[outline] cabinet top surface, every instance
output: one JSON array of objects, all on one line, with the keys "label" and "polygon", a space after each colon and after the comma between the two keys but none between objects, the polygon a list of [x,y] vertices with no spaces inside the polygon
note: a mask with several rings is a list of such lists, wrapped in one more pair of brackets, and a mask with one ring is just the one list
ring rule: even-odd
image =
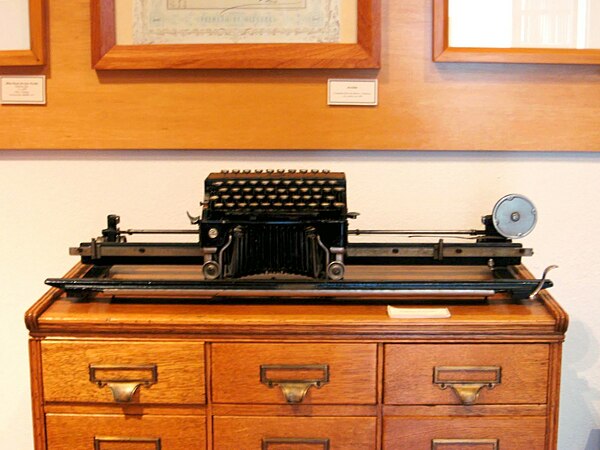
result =
[{"label": "cabinet top surface", "polygon": [[[451,318],[433,319],[414,318],[406,319],[391,319],[387,313],[387,301],[365,301],[339,302],[328,300],[306,299],[293,302],[280,300],[267,302],[260,299],[212,302],[195,299],[146,298],[142,300],[131,298],[118,299],[103,293],[85,301],[67,298],[60,290],[52,289],[26,313],[26,323],[33,335],[82,334],[88,335],[121,334],[157,335],[192,334],[200,336],[224,337],[241,334],[268,337],[296,335],[301,338],[337,338],[342,336],[389,337],[466,334],[525,336],[530,335],[562,336],[567,326],[567,315],[548,293],[544,292],[534,300],[514,301],[503,299],[461,302],[445,300],[393,302],[394,306],[405,308],[429,308],[448,307]],[[403,268],[395,271],[394,276],[406,279],[486,279],[490,272],[479,268]],[[164,268],[132,267],[113,273],[115,277],[127,278],[141,275],[173,279],[193,276],[193,268]],[[67,276],[80,276],[88,269],[78,264]],[[378,276],[372,267],[363,268],[361,276],[372,278]],[[514,269],[518,277],[531,277],[526,269],[520,266]]]}]

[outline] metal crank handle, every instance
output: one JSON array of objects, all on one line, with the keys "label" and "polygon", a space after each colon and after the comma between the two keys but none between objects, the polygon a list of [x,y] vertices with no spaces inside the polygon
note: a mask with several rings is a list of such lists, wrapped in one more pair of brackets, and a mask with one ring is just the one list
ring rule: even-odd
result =
[{"label": "metal crank handle", "polygon": [[545,282],[547,278],[547,274],[552,270],[558,268],[558,266],[556,265],[551,265],[547,267],[546,268],[543,272],[540,282],[533,292],[530,294],[529,299],[534,299],[539,293],[543,288]]}]

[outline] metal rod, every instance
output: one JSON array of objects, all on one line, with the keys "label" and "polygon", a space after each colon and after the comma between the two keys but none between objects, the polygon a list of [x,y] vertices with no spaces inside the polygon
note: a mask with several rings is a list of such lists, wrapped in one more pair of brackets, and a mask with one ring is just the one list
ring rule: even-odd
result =
[{"label": "metal rod", "polygon": [[382,235],[389,235],[393,234],[404,235],[477,235],[485,235],[485,230],[473,230],[475,229],[467,230],[363,230],[355,229],[353,230],[348,230],[348,234],[360,235],[362,234],[369,235],[373,235],[377,234]]},{"label": "metal rod", "polygon": [[200,230],[174,230],[146,229],[130,229],[126,230],[119,230],[120,234],[126,234],[130,235],[137,234],[198,234]]}]

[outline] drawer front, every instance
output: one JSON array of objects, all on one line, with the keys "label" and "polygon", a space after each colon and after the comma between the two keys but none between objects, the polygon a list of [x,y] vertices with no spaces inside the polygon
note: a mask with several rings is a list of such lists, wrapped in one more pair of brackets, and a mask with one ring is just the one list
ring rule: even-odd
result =
[{"label": "drawer front", "polygon": [[509,418],[503,417],[473,418],[441,418],[385,417],[384,422],[384,450],[538,450],[545,449],[545,431],[546,421],[544,417]]},{"label": "drawer front", "polygon": [[44,390],[45,401],[70,402],[92,402],[134,404],[149,403],[200,404],[205,403],[205,391],[204,348],[202,342],[183,342],[111,341],[71,341],[47,340],[42,343],[42,355]]},{"label": "drawer front", "polygon": [[543,344],[422,344],[416,345],[392,344],[385,346],[384,390],[384,401],[388,404],[461,404],[465,405],[490,404],[546,404],[547,392],[549,347]]},{"label": "drawer front", "polygon": [[204,450],[206,446],[205,430],[206,426],[206,418],[202,416],[178,416],[172,415],[140,416],[102,415],[46,414],[48,450],[179,450],[183,449],[196,450]]},{"label": "drawer front", "polygon": [[217,416],[213,418],[214,442],[214,449],[259,450],[348,450],[374,449],[376,440],[376,418],[371,417],[224,417]]},{"label": "drawer front", "polygon": [[212,344],[212,367],[213,401],[217,403],[260,404],[279,404],[283,403],[296,404],[374,404],[376,400],[376,344],[295,344]]}]

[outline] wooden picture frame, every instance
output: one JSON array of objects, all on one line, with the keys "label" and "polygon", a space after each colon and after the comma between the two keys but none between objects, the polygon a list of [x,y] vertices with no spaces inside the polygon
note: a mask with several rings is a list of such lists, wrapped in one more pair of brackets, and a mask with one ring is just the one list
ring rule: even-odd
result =
[{"label": "wooden picture frame", "polygon": [[349,44],[343,43],[279,44],[179,44],[118,45],[116,37],[115,0],[91,0],[92,36],[92,67],[99,70],[142,69],[320,69],[324,68],[347,69],[374,69],[380,67],[380,0],[357,0],[357,42]]},{"label": "wooden picture frame", "polygon": [[0,49],[0,67],[11,66],[39,66],[45,64],[46,53],[45,49],[46,31],[46,0],[29,0],[30,49],[24,50],[4,50]]},{"label": "wooden picture frame", "polygon": [[508,48],[464,47],[450,47],[449,42],[449,0],[433,0],[433,62],[475,62],[498,63],[533,63],[556,64],[600,64],[600,49],[571,49],[549,48]]}]

